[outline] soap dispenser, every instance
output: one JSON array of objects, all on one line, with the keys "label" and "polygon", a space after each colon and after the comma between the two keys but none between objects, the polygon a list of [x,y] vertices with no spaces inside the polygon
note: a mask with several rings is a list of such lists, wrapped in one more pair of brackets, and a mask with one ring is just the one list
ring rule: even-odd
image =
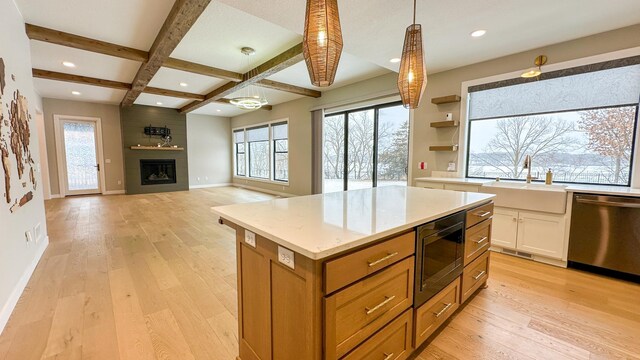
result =
[{"label": "soap dispenser", "polygon": [[551,185],[553,181],[553,174],[550,168],[549,169],[546,174],[545,184],[547,185]]}]

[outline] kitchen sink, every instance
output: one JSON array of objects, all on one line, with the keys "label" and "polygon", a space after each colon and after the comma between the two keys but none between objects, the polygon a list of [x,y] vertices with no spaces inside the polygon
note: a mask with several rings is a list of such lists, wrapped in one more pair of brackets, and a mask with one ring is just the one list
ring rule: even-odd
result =
[{"label": "kitchen sink", "polygon": [[549,185],[534,183],[529,184],[518,182],[495,181],[483,184],[480,188],[480,192],[494,194],[496,195],[495,202],[495,206],[535,211],[564,214],[566,210],[567,193],[565,185]]}]

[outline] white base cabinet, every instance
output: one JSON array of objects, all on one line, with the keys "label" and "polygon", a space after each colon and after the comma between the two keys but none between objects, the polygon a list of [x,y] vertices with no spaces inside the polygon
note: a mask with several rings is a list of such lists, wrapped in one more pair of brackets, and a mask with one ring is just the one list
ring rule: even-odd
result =
[{"label": "white base cabinet", "polygon": [[531,212],[527,211],[520,211],[509,209],[496,207],[494,211],[492,244],[501,247],[556,259],[561,259],[564,257],[565,227],[566,220],[564,215]]}]

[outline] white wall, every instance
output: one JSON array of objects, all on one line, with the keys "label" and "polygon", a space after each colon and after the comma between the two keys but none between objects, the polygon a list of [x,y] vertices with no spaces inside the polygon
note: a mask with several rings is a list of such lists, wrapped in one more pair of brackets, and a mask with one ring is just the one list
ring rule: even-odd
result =
[{"label": "white wall", "polygon": [[205,187],[231,183],[231,145],[231,120],[228,118],[205,115],[187,114],[188,167],[190,188]]},{"label": "white wall", "polygon": [[[0,202],[0,329],[4,328],[7,320],[44,250],[48,242],[47,237],[41,174],[35,173],[37,186],[32,200],[12,213],[3,196]],[[40,159],[36,121],[36,108],[42,109],[41,99],[35,92],[33,86],[29,41],[24,32],[24,21],[12,0],[0,0],[0,13],[2,17],[0,24],[0,56],[5,62],[6,85],[2,101],[2,113],[5,119],[8,115],[7,105],[16,89],[29,100],[28,112],[31,116],[30,125],[30,150],[37,169]],[[27,244],[25,240],[25,231],[34,231],[34,226],[41,224],[42,238],[36,243]],[[22,187],[22,181],[18,180],[13,158],[11,180],[12,195],[18,195]],[[0,169],[0,192],[4,194],[4,171]],[[2,130],[3,134],[7,134],[7,127],[3,125]],[[10,152],[10,158],[14,155]]]}]

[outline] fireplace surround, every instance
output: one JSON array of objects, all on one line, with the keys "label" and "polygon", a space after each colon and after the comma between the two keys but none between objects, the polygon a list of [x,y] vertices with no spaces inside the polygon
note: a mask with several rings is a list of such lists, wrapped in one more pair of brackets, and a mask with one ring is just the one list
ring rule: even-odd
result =
[{"label": "fireplace surround", "polygon": [[175,184],[177,182],[176,165],[175,159],[141,159],[140,162],[141,185]]}]

